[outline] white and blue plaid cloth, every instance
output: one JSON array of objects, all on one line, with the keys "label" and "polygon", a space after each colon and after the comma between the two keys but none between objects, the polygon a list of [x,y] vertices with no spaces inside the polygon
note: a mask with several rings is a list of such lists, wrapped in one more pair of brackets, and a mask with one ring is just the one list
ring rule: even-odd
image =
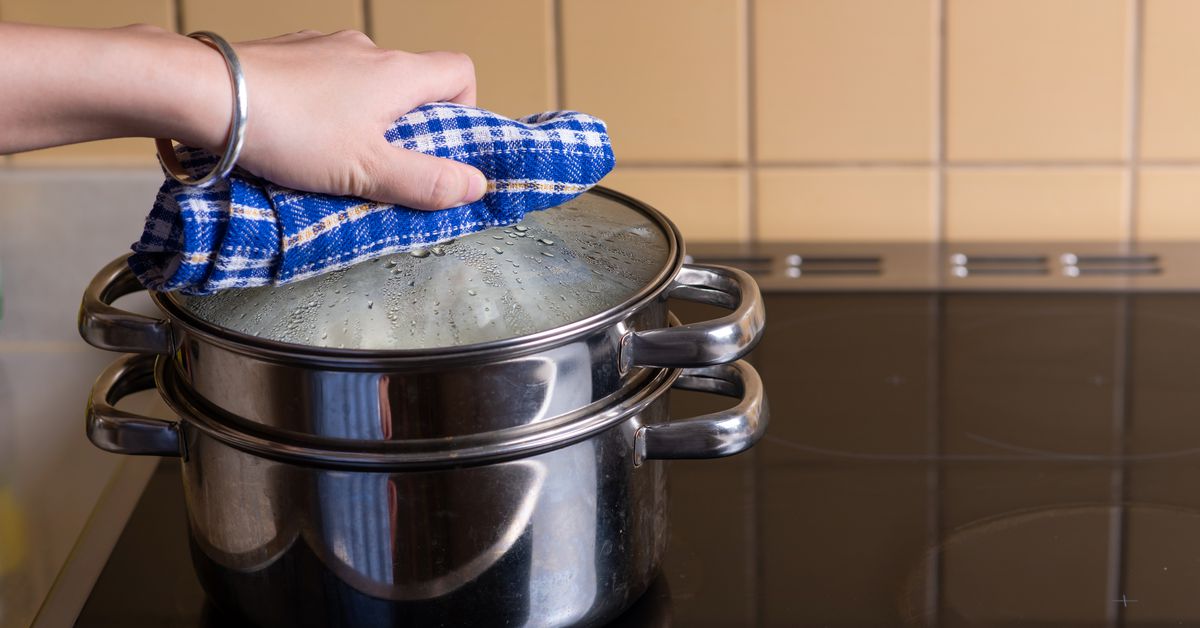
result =
[{"label": "white and blue plaid cloth", "polygon": [[[206,295],[224,289],[287,283],[349,266],[367,259],[436,243],[490,227],[515,223],[528,212],[559,205],[591,188],[613,168],[614,158],[604,122],[579,112],[550,112],[513,120],[481,109],[437,102],[422,106],[401,117],[384,135],[395,146],[460,161],[482,170],[489,183],[482,200],[456,208],[430,212],[349,197],[299,192],[263,181],[240,171],[206,189],[186,186],[168,178],[161,188],[129,263],[141,282],[149,289]],[[217,157],[203,150],[179,146],[180,163],[195,176],[210,169]]]}]

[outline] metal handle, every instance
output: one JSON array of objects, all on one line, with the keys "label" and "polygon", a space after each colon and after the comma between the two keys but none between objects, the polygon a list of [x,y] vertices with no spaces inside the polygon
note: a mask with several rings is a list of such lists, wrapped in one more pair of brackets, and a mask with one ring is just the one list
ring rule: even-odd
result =
[{"label": "metal handle", "polygon": [[747,362],[741,360],[728,364],[686,370],[675,382],[674,388],[712,393],[741,398],[740,402],[731,409],[690,419],[640,427],[635,435],[635,465],[650,459],[700,459],[724,457],[739,453],[753,446],[765,432],[769,419],[768,405],[758,372]]},{"label": "metal handle", "polygon": [[129,255],[127,254],[106,265],[93,279],[85,291],[82,301],[78,321],[79,332],[83,339],[91,345],[101,349],[122,352],[168,354],[174,351],[175,347],[169,321],[124,311],[111,305],[117,298],[143,289],[127,262]]},{"label": "metal handle", "polygon": [[142,416],[117,409],[113,405],[128,394],[155,388],[154,373],[156,355],[128,355],[120,358],[104,370],[93,386],[87,406],[87,435],[95,446],[108,452],[133,455],[182,456],[182,441],[177,422]]},{"label": "metal handle", "polygon": [[760,338],[765,322],[765,314],[759,289],[753,278],[742,270],[722,266],[698,265],[684,265],[667,293],[671,296],[734,310],[730,315],[711,321],[666,328],[631,332],[623,338],[621,364],[626,367],[686,368],[728,363],[741,358],[751,351]]}]

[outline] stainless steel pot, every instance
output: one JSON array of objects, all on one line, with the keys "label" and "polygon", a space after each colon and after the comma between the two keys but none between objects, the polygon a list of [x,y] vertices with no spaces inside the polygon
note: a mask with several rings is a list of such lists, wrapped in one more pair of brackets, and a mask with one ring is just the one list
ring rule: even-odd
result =
[{"label": "stainless steel pot", "polygon": [[[563,421],[505,428],[447,450],[432,438],[395,451],[337,446],[340,441],[289,442],[239,428],[207,414],[168,358],[143,355],[121,357],[97,380],[88,407],[88,435],[98,447],[115,453],[181,456],[194,562],[206,591],[224,608],[262,626],[508,625],[523,626],[597,625],[613,618],[642,594],[654,577],[667,540],[666,458],[714,458],[737,453],[753,445],[765,430],[768,414],[759,377],[747,363],[653,372],[643,383],[622,388],[607,405],[586,407]],[[741,399],[731,410],[686,420],[667,422],[670,388],[700,389]],[[113,407],[124,394],[156,386],[181,419],[177,422],[136,416]]]},{"label": "stainless steel pot", "polygon": [[[332,332],[367,347],[355,330],[383,328],[389,343],[412,341],[394,325],[395,311],[360,300],[348,325],[340,321],[349,298],[336,287],[344,281],[373,291],[377,281],[400,285],[403,295],[392,299],[424,309],[413,315],[412,324],[446,335],[456,313],[428,309],[449,300],[477,315],[484,313],[477,300],[492,295],[492,307],[507,307],[521,316],[495,316],[471,338],[488,338],[497,321],[510,324],[495,339],[467,344],[404,349],[338,348],[316,337],[287,331],[315,329],[312,311],[326,312],[323,302],[290,293],[291,287],[236,292],[237,301],[193,301],[175,294],[151,294],[163,317],[151,318],[123,311],[111,305],[117,297],[141,289],[122,257],[102,269],[85,292],[79,320],[80,334],[92,345],[109,350],[170,355],[176,373],[201,400],[206,412],[223,412],[242,420],[302,435],[341,439],[391,441],[455,437],[545,422],[592,404],[610,401],[624,387],[648,376],[648,368],[690,368],[731,362],[747,354],[760,337],[765,319],[759,288],[748,274],[732,268],[685,264],[679,231],[665,217],[643,203],[609,190],[597,189],[561,207],[532,214],[518,231],[497,229],[448,246],[446,254],[415,261],[406,255],[315,280],[306,289],[325,298],[339,319]],[[712,304],[733,310],[729,315],[707,322],[668,328],[667,299],[671,297]],[[528,322],[532,311],[560,298],[568,306],[553,321]],[[524,284],[514,284],[508,267],[494,261],[503,258],[526,275]],[[260,318],[269,310],[267,325],[235,327]],[[212,322],[213,311],[223,316],[221,325]],[[537,292],[521,304],[511,300]]]}]

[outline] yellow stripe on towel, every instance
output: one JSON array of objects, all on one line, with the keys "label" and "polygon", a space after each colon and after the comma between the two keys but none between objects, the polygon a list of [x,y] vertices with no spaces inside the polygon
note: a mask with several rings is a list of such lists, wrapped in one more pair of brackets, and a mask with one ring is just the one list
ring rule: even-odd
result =
[{"label": "yellow stripe on towel", "polygon": [[324,217],[319,221],[292,235],[285,238],[283,242],[283,249],[286,250],[304,244],[337,227],[357,220],[374,212],[391,207],[391,205],[376,203],[363,203]]}]

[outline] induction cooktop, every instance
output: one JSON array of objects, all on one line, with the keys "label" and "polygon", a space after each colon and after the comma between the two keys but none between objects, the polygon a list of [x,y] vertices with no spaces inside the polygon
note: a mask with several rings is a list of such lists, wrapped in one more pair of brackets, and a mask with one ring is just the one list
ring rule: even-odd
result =
[{"label": "induction cooktop", "polygon": [[[671,462],[671,539],[664,566],[653,587],[616,626],[1142,626],[1200,624],[1200,261],[1196,245],[1141,247],[1069,244],[941,246],[897,244],[724,246],[692,247],[693,260],[733,264],[755,273],[767,293],[767,333],[750,358],[762,375],[773,413],[768,434],[750,453],[715,461]],[[75,626],[237,626],[207,601],[191,571],[177,462],[166,461],[157,470],[103,571]],[[729,401],[680,392],[672,397],[672,413],[679,418],[719,409]],[[681,303],[672,307],[685,322],[712,316],[703,306]]]}]

